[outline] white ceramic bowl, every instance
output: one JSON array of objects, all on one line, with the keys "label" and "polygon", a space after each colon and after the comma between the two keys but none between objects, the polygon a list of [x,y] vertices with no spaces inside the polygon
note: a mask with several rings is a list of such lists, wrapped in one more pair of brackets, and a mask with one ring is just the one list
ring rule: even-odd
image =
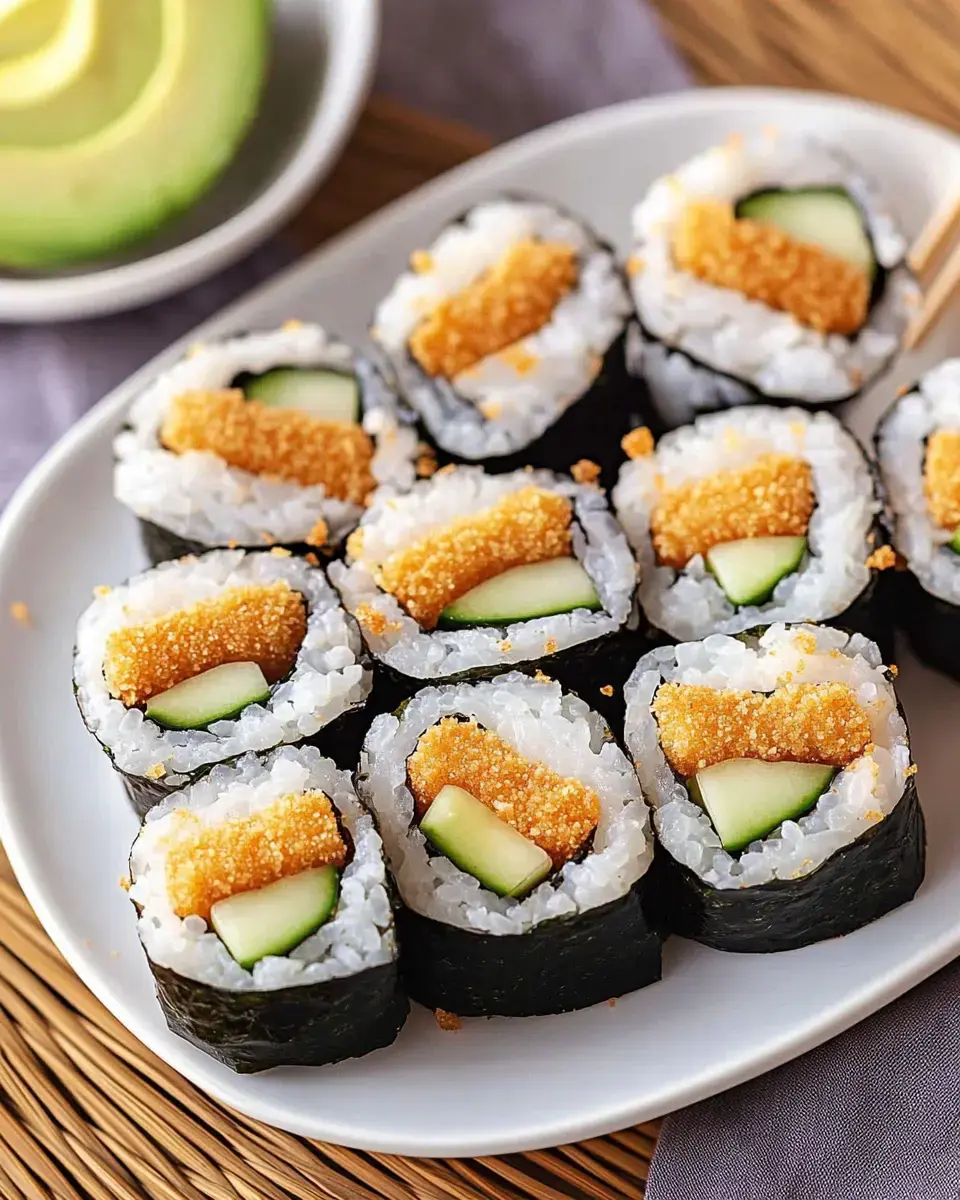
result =
[{"label": "white ceramic bowl", "polygon": [[270,74],[257,119],[227,172],[199,203],[148,241],[132,245],[125,256],[50,275],[0,274],[0,321],[45,322],[89,317],[140,306],[201,281],[242,257],[265,239],[301,205],[333,165],[358,116],[371,80],[379,39],[379,0],[274,0]]}]

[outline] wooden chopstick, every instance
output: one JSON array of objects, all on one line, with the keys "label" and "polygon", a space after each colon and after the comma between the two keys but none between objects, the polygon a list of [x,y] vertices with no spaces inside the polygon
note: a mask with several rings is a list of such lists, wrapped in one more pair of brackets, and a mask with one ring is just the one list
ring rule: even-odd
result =
[{"label": "wooden chopstick", "polygon": [[[910,350],[918,348],[931,331],[952,299],[960,290],[960,242],[953,248],[931,278],[925,290],[921,306],[907,328],[904,338],[904,349]],[[918,277],[928,274],[932,265],[936,262],[960,228],[960,192],[934,213],[918,236],[907,257],[908,264]]]}]

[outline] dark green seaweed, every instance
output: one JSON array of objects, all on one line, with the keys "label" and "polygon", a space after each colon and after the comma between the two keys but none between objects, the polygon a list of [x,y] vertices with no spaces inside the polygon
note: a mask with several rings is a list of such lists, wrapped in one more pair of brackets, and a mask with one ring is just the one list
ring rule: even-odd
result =
[{"label": "dark green seaweed", "polygon": [[157,994],[169,1029],[241,1074],[280,1066],[320,1066],[363,1055],[393,1043],[410,1009],[402,985],[397,961],[364,970],[348,977],[268,991],[229,991],[183,977],[171,969],[151,963]]},{"label": "dark green seaweed", "polygon": [[925,861],[925,829],[914,777],[910,778],[895,809],[853,843],[839,850],[813,873],[792,881],[779,880],[735,891],[712,888],[658,845],[652,876],[653,918],[673,932],[721,950],[744,952],[773,952],[794,949],[858,929],[911,899],[923,880]]},{"label": "dark green seaweed", "polygon": [[410,996],[427,1007],[443,1009],[461,1016],[535,1016],[572,1011],[621,996],[658,980],[661,975],[661,935],[649,922],[644,910],[646,878],[641,880],[624,897],[576,916],[547,921],[520,935],[494,935],[474,932],[437,921],[401,907],[397,915],[404,979]]}]

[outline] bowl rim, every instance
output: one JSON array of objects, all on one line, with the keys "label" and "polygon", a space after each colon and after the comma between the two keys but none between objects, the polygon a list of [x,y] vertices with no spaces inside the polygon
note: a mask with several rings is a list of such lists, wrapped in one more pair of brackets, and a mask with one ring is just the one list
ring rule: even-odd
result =
[{"label": "bowl rim", "polygon": [[166,250],[105,269],[43,279],[0,279],[0,322],[49,322],[99,316],[139,307],[199,283],[251,252],[299,208],[334,164],[355,125],[372,83],[381,33],[380,0],[324,0],[323,9],[336,2],[339,13],[337,21],[326,21],[338,34],[330,39],[325,82],[300,142],[288,163],[253,201],[211,229]]}]

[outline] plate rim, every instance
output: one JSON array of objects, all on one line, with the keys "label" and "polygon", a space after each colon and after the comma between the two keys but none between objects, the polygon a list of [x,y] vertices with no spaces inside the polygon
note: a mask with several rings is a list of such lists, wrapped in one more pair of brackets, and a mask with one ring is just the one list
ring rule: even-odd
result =
[{"label": "plate rim", "polygon": [[[46,900],[42,868],[35,871],[16,833],[16,809],[4,759],[0,755],[0,835],[19,884],[53,943],[84,984],[132,1034],[194,1085],[224,1104],[296,1134],[374,1151],[415,1157],[507,1154],[599,1136],[678,1109],[760,1075],[826,1042],[910,989],[954,958],[960,945],[960,928],[939,936],[893,971],[867,982],[826,1013],[814,1014],[807,1022],[765,1043],[761,1052],[715,1067],[709,1066],[679,1087],[665,1083],[637,1104],[620,1104],[537,1125],[533,1118],[520,1133],[471,1143],[461,1132],[427,1138],[419,1148],[393,1141],[390,1136],[338,1127],[332,1112],[300,1122],[268,1100],[258,1098],[246,1105],[242,1076],[231,1077],[223,1087],[188,1060],[187,1047],[158,1048],[136,1012],[114,998],[107,980],[62,927],[58,911]],[[405,195],[328,242],[238,300],[157,355],[94,406],[37,462],[0,516],[0,576],[16,531],[42,493],[55,485],[60,466],[118,416],[146,378],[196,340],[230,331],[240,311],[316,271],[318,263],[337,253],[347,253],[377,221],[417,206],[421,200],[474,173],[482,175],[491,159],[505,166],[542,146],[562,141],[566,133],[606,132],[622,125],[655,122],[664,114],[705,112],[745,102],[799,103],[803,107],[838,107],[926,130],[960,144],[959,136],[935,123],[879,104],[825,93],[771,88],[721,88],[677,93],[621,103],[565,119],[497,147]]]}]

